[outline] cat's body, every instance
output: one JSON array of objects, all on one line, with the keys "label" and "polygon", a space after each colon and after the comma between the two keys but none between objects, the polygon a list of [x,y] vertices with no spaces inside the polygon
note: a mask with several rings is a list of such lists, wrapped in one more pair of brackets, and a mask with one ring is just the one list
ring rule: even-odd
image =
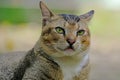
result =
[{"label": "cat's body", "polygon": [[88,27],[88,23],[91,19],[94,12],[95,11],[91,11],[85,14],[80,16],[65,14],[61,14],[57,15],[52,13],[46,6],[44,3],[40,2],[40,6],[43,18],[42,32],[40,38],[37,42],[33,49],[28,52],[24,53],[26,54],[20,54],[23,55],[17,59],[19,60],[14,61],[13,62],[14,58],[12,60],[12,57],[16,57],[17,58],[19,56],[12,56],[11,58],[5,56],[8,61],[7,63],[4,57],[3,59],[3,57],[4,55],[0,55],[0,80],[88,80],[89,66],[89,54],[88,54],[90,43],[90,35]]},{"label": "cat's body", "polygon": [[61,77],[62,77],[61,70],[59,66],[56,62],[54,62],[52,58],[45,53],[44,51],[40,50],[40,53],[39,51],[35,52],[34,53],[34,49],[31,50],[27,52],[17,53],[6,54],[0,55],[0,80],[62,80]]}]

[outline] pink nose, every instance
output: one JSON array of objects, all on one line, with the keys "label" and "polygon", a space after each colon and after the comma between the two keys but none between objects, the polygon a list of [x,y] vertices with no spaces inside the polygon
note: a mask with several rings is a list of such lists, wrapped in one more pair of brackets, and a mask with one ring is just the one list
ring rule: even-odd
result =
[{"label": "pink nose", "polygon": [[69,39],[68,37],[67,42],[71,45],[72,45],[76,42],[75,41],[74,39]]}]

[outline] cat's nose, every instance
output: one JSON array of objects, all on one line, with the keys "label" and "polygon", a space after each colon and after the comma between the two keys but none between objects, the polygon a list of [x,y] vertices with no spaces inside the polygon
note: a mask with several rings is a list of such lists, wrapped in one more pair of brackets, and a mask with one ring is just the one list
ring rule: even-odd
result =
[{"label": "cat's nose", "polygon": [[75,39],[72,39],[68,38],[67,41],[70,45],[73,45],[75,43]]}]

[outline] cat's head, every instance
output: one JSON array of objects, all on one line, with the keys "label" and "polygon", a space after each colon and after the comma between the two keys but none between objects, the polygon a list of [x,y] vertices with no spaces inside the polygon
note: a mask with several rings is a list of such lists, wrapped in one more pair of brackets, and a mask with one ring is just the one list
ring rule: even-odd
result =
[{"label": "cat's head", "polygon": [[70,56],[74,55],[81,54],[86,51],[87,51],[90,45],[90,33],[88,28],[88,24],[92,17],[94,13],[94,11],[92,10],[89,12],[85,14],[79,16],[66,14],[54,14],[51,10],[50,11],[47,7],[43,2],[40,2],[40,6],[42,14],[43,19],[42,20],[42,31],[40,39],[41,44],[44,50],[50,55],[59,57],[64,56]]}]

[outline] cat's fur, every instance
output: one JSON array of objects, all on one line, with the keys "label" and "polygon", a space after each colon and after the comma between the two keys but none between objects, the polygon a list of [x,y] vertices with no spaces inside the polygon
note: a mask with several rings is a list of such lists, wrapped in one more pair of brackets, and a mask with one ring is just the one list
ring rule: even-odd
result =
[{"label": "cat's fur", "polygon": [[[88,24],[92,17],[94,13],[94,11],[93,10],[85,14],[79,16],[66,14],[55,14],[47,8],[47,6],[42,2],[40,2],[40,6],[43,18],[42,31],[40,38],[37,42],[35,46],[31,50],[26,53],[17,54],[17,53],[9,55],[6,54],[0,55],[0,80],[88,80],[89,66],[89,57],[88,52],[90,44],[90,35],[88,27]],[[82,29],[83,33],[77,33],[81,31]]]}]

